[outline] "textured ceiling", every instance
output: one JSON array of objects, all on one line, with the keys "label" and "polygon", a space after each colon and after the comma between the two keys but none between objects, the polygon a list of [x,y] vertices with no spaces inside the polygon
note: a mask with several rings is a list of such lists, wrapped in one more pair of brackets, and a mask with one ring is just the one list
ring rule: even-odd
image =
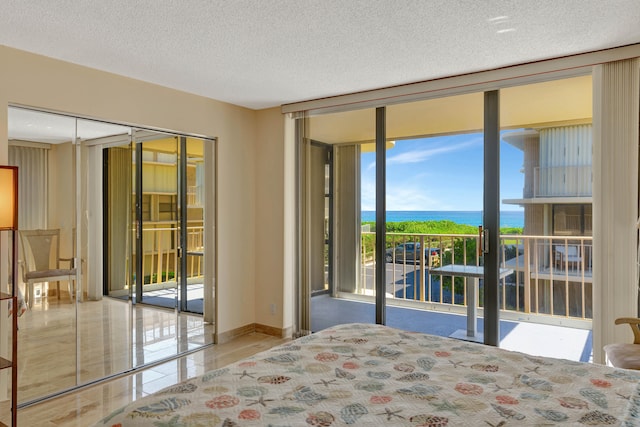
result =
[{"label": "textured ceiling", "polygon": [[134,0],[0,0],[0,44],[91,67],[255,109],[299,101],[437,78],[636,43],[640,42],[640,0],[327,0]]}]

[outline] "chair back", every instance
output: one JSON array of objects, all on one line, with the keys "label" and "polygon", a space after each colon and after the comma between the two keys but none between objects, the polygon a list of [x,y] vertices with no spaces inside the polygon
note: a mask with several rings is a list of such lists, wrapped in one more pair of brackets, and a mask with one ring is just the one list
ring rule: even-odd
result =
[{"label": "chair back", "polygon": [[570,256],[576,256],[579,254],[578,247],[579,246],[573,245],[568,245],[567,248],[567,255]]},{"label": "chair back", "polygon": [[49,229],[45,230],[19,230],[22,245],[24,260],[25,272],[42,271],[60,268],[58,264],[60,245],[60,229]]}]

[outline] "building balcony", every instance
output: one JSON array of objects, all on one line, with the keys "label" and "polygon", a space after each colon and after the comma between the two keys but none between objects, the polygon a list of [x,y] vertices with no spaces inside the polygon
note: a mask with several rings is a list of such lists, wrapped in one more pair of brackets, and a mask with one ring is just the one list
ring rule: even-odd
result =
[{"label": "building balcony", "polygon": [[[510,271],[499,281],[500,317],[503,331],[522,330],[536,325],[541,330],[548,327],[559,336],[567,333],[568,337],[580,336],[580,356],[574,360],[589,359],[591,352],[590,336],[592,313],[592,237],[577,237],[502,235],[500,239],[500,268]],[[448,337],[454,330],[463,328],[466,317],[469,298],[467,281],[474,279],[441,274],[441,267],[449,265],[479,266],[481,260],[477,253],[479,235],[437,235],[388,233],[387,239],[385,284],[388,312],[398,314],[387,318],[392,327],[395,321],[399,326]],[[336,283],[324,296],[326,308],[313,307],[320,299],[312,299],[312,326],[314,330],[328,321],[335,322],[338,318],[349,317],[348,321],[367,321],[355,314],[360,310],[365,310],[369,316],[374,316],[375,310],[364,305],[338,309],[337,315],[331,314],[330,304],[336,304],[335,300],[373,304],[375,292],[375,233],[362,232],[360,271],[356,285]],[[480,278],[477,306],[479,318],[483,317],[483,282]],[[568,332],[552,327],[571,328]],[[408,251],[413,247],[417,257]],[[501,334],[502,341],[507,338],[507,334]],[[515,334],[506,342],[515,339]]]}]

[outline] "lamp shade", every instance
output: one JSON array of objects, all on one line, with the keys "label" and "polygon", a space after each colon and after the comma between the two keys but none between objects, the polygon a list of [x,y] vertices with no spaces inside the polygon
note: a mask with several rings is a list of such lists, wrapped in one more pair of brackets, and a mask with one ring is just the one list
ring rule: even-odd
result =
[{"label": "lamp shade", "polygon": [[16,230],[18,227],[18,168],[14,166],[0,166],[0,230]]}]

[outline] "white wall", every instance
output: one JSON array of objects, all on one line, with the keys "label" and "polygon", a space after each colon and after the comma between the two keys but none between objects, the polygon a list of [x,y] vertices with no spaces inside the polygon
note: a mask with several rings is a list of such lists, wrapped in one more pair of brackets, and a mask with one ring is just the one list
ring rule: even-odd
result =
[{"label": "white wall", "polygon": [[[274,210],[281,209],[283,189],[280,164],[282,164],[282,115],[274,110],[262,113],[206,98],[24,52],[0,45],[0,162],[7,163],[7,105],[16,104],[116,122],[197,134],[218,138],[218,329],[221,333],[254,323],[259,313],[259,322],[281,327],[282,316],[266,316],[262,306],[256,311],[256,282],[259,286],[261,299],[273,292],[282,299],[282,237],[274,237],[282,227],[282,214]],[[260,276],[256,276],[256,262],[254,247],[275,255],[271,259],[280,266],[272,266],[269,260],[260,260]],[[263,193],[267,189],[271,197],[257,196],[257,185]],[[256,233],[259,219],[259,229],[269,231]],[[275,149],[271,150],[266,144],[275,144]],[[258,116],[261,130],[258,135]]]}]

